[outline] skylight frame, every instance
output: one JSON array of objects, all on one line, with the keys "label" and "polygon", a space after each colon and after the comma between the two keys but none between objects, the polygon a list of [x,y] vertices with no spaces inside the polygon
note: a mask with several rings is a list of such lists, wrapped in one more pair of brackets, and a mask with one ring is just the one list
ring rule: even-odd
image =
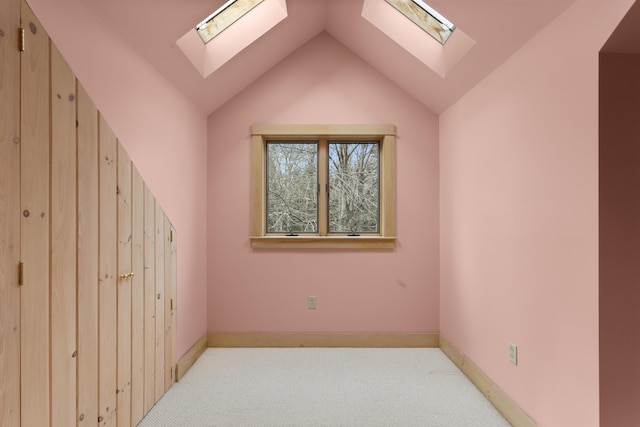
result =
[{"label": "skylight frame", "polygon": [[[265,0],[228,0],[228,1],[202,21],[194,28],[205,44],[209,42],[252,10],[263,2]],[[229,11],[231,6],[239,2],[245,3],[244,7],[239,10],[234,18],[223,26],[214,30],[209,30],[209,27],[214,20]]]},{"label": "skylight frame", "polygon": [[453,33],[456,28],[454,24],[422,0],[408,0],[420,9],[429,17],[438,22],[444,31],[444,33],[436,32],[429,26],[427,22],[422,22],[403,9],[402,5],[407,3],[406,1],[398,0],[384,0],[390,5],[408,19],[419,27],[442,45],[444,45]]}]

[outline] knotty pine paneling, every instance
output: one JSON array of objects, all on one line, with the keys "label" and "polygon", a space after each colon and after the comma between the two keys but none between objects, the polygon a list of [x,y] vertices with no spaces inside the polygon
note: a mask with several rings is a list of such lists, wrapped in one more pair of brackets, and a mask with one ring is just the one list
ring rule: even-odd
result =
[{"label": "knotty pine paneling", "polygon": [[20,0],[2,0],[0,4],[0,31],[3,35],[0,39],[0,124],[0,379],[0,425],[10,427],[18,426],[20,422],[20,292],[18,281],[18,267],[20,260],[20,86],[20,54],[17,49],[17,31],[9,30],[17,27],[20,21]]},{"label": "knotty pine paneling", "polygon": [[170,289],[169,287],[170,297],[173,302],[171,309],[171,333],[170,337],[171,357],[171,365],[173,368],[173,375],[171,379],[171,385],[177,381],[177,310],[177,231],[170,223],[172,235],[170,257],[168,258],[170,269],[169,278]]},{"label": "knotty pine paneling", "polygon": [[131,384],[131,422],[134,426],[142,419],[144,412],[144,323],[144,206],[145,189],[144,183],[140,174],[135,166],[132,166],[132,270],[134,274],[131,284],[132,290],[131,303],[132,307],[131,336],[132,347],[131,356],[132,373]]},{"label": "knotty pine paneling", "polygon": [[[0,426],[52,425],[103,426],[127,426],[136,424],[173,382],[172,369],[175,363],[176,233],[114,133],[87,94],[24,0],[3,0],[0,6],[0,201]],[[18,53],[18,25],[25,27],[25,51]],[[24,262],[23,286],[19,284],[18,266]]]},{"label": "knotty pine paneling", "polygon": [[78,248],[77,317],[78,321],[77,336],[78,355],[77,376],[77,417],[79,426],[97,426],[98,412],[98,345],[99,269],[98,255],[99,247],[99,217],[98,110],[82,86],[78,84],[77,95],[78,184],[77,237]]},{"label": "knotty pine paneling", "polygon": [[164,237],[165,235],[165,216],[160,206],[156,201],[155,215],[156,241],[155,249],[156,285],[156,301],[155,316],[156,326],[155,367],[156,374],[155,385],[155,400],[158,401],[165,391],[165,376],[164,378],[165,364],[164,360],[165,352],[165,328],[164,303],[165,285],[164,281],[165,277],[165,265],[164,267],[165,253]]},{"label": "knotty pine paneling", "polygon": [[77,248],[76,235],[76,213],[77,209],[76,192],[77,163],[76,124],[76,80],[71,70],[56,47],[52,45],[51,50],[51,244],[51,303],[51,425],[70,426],[75,425],[76,413],[76,364],[77,360],[76,343],[76,252]]},{"label": "knotty pine paneling", "polygon": [[116,426],[117,355],[117,200],[117,139],[101,114],[99,121],[99,204],[100,208],[99,227],[99,409],[98,418],[100,426]]},{"label": "knotty pine paneling", "polygon": [[50,246],[50,197],[49,165],[50,157],[50,69],[50,42],[40,23],[26,4],[22,1],[21,18],[29,48],[21,53],[21,210],[21,258],[24,264],[24,284],[21,289],[21,423],[25,426],[50,425],[50,420],[50,278],[49,250]]},{"label": "knotty pine paneling", "polygon": [[129,276],[132,272],[132,238],[131,161],[123,146],[119,142],[117,146],[118,156],[117,183],[118,215],[118,240],[117,313],[117,337],[118,341],[117,350],[117,426],[128,426],[131,422],[131,325],[131,285],[133,277]]},{"label": "knotty pine paneling", "polygon": [[155,276],[155,212],[156,202],[151,192],[145,184],[144,219],[144,317],[145,342],[144,351],[145,355],[144,360],[144,413],[148,412],[155,403],[155,378],[156,374],[155,369],[155,354],[156,336],[155,329],[156,325],[155,320],[156,299],[155,294],[156,285]]},{"label": "knotty pine paneling", "polygon": [[175,252],[175,233],[168,218],[165,216],[164,221],[165,225],[165,258],[164,262],[165,270],[164,278],[165,290],[165,308],[164,312],[165,324],[165,340],[164,345],[165,357],[165,391],[169,389],[173,384],[175,376],[174,374],[175,358],[175,350],[173,337],[175,333],[175,321],[174,310],[175,298],[173,294],[175,265],[173,259]]}]

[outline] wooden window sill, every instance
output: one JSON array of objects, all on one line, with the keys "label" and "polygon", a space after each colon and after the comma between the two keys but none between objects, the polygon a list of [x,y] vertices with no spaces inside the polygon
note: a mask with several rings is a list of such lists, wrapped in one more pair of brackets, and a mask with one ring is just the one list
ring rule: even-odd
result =
[{"label": "wooden window sill", "polygon": [[251,244],[254,249],[313,249],[317,248],[322,249],[390,249],[395,248],[396,237],[384,236],[313,236],[304,235],[300,236],[250,236]]}]

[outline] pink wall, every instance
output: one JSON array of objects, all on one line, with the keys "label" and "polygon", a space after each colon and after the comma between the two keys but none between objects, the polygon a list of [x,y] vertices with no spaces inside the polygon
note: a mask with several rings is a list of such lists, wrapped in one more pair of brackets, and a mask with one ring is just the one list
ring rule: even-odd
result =
[{"label": "pink wall", "polygon": [[190,103],[153,68],[96,17],[81,0],[29,0],[30,5],[57,46],[117,135],[126,148],[143,177],[176,228],[178,236],[178,358],[206,332],[206,219],[206,117]]},{"label": "pink wall", "polygon": [[[578,0],[563,14],[440,117],[441,284],[441,332],[513,398],[541,426],[595,426],[599,425],[598,283],[598,52],[633,0]],[[508,362],[508,340],[519,345],[519,363],[517,368]]]},{"label": "pink wall", "polygon": [[[436,115],[361,60],[326,33],[322,33],[286,59],[209,117],[209,173],[208,177],[209,221],[209,261],[208,322],[210,332],[439,332],[438,249],[438,127]],[[389,123],[397,125],[397,228],[398,242],[396,250],[252,250],[249,240],[250,218],[250,125],[258,124]],[[307,310],[307,295],[317,295],[318,310]]]},{"label": "pink wall", "polygon": [[600,66],[600,362],[601,426],[640,426],[640,407],[637,400],[640,395],[640,368],[635,360],[640,352],[640,338],[637,333],[640,322],[640,310],[637,305],[640,300],[640,198],[638,190],[640,186],[640,145],[638,141],[640,134],[640,55],[620,54],[601,55]]}]

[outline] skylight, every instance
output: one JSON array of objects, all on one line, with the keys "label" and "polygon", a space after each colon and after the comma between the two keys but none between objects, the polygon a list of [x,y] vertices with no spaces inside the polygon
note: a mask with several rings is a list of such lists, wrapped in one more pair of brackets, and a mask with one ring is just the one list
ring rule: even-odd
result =
[{"label": "skylight", "polygon": [[210,15],[204,20],[196,26],[196,30],[202,39],[204,43],[207,43],[263,1],[264,0],[228,0],[225,4]]},{"label": "skylight", "polygon": [[444,17],[428,5],[423,0],[385,0],[406,17],[439,42],[444,45],[455,29],[455,25],[449,21]]}]

